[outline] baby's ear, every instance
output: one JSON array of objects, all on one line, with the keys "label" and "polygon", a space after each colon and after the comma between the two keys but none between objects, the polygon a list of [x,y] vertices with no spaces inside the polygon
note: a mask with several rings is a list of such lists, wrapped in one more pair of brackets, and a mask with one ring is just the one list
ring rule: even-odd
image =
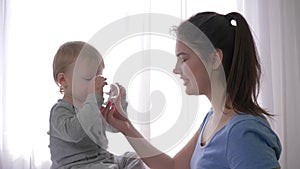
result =
[{"label": "baby's ear", "polygon": [[57,81],[58,85],[59,85],[64,88],[68,85],[67,84],[66,78],[64,73],[58,73],[56,81]]},{"label": "baby's ear", "polygon": [[221,49],[218,48],[214,50],[210,56],[212,63],[214,71],[216,69],[217,69],[222,65],[223,53]]}]

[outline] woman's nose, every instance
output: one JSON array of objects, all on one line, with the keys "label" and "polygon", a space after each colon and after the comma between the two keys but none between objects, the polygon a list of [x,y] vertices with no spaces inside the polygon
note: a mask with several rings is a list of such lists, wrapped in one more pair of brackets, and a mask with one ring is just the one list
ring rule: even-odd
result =
[{"label": "woman's nose", "polygon": [[173,73],[176,74],[180,74],[181,73],[178,62],[177,61],[175,68],[173,69]]},{"label": "woman's nose", "polygon": [[179,74],[178,70],[175,68],[173,70],[174,75],[175,74]]}]

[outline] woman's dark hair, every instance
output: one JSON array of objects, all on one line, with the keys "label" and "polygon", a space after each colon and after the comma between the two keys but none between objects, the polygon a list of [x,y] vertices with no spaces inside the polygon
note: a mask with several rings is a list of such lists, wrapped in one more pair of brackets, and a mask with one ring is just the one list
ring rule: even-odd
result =
[{"label": "woman's dark hair", "polygon": [[[234,12],[224,15],[213,12],[202,12],[193,16],[186,21],[197,27],[208,39],[214,48],[223,50],[223,58],[222,62],[227,83],[227,98],[229,98],[233,106],[226,105],[226,107],[232,108],[236,111],[263,117],[268,116],[273,116],[267,112],[267,111],[260,107],[257,101],[257,97],[259,92],[261,71],[261,68],[254,40],[247,22],[241,14]],[[185,31],[181,28],[185,24],[184,22],[178,27],[177,34],[185,34],[186,30]],[[198,44],[198,48],[203,48],[204,44]],[[191,40],[187,38],[187,42]]]}]

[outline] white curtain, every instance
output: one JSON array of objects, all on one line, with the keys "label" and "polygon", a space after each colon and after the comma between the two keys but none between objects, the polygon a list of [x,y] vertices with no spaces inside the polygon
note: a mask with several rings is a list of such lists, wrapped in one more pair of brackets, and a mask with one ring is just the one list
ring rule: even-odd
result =
[{"label": "white curtain", "polygon": [[300,147],[300,132],[298,122],[300,118],[300,106],[299,102],[300,98],[300,28],[300,14],[299,10],[300,6],[300,1],[296,0],[244,0],[242,1],[238,1],[239,10],[246,16],[252,27],[257,41],[257,48],[260,53],[263,70],[262,85],[260,99],[264,107],[276,116],[271,121],[273,127],[280,137],[283,150],[280,161],[283,168],[292,169],[298,169],[300,165],[299,157]]},{"label": "white curtain", "polygon": [[[117,1],[81,0],[48,0],[44,1],[36,0],[21,1],[17,0],[1,0],[1,18],[0,22],[1,30],[0,35],[1,39],[0,46],[1,67],[0,71],[0,90],[1,94],[0,111],[0,169],[44,169],[49,168],[50,164],[49,139],[47,133],[49,126],[49,112],[54,103],[63,96],[59,94],[58,89],[52,78],[52,61],[55,53],[60,45],[67,41],[79,40],[88,41],[94,36],[96,32],[116,21],[119,19],[136,14],[153,13],[159,13],[174,16],[179,18],[182,17],[181,4],[184,2],[180,0],[175,1],[171,0],[161,2],[158,0],[146,0]],[[151,38],[146,33],[137,37],[133,36],[126,39],[117,39],[121,41],[111,48],[105,61],[106,66],[104,73],[108,78],[109,83],[113,82],[113,73],[121,66],[116,63],[125,60],[137,52],[149,49],[153,47],[150,42]],[[131,95],[143,94],[133,105],[138,105],[138,109],[147,109],[149,105],[150,79],[150,73],[142,74],[142,79],[137,83],[141,89],[134,88],[128,91]],[[135,60],[135,64],[144,67],[149,67],[151,61],[141,58]],[[139,126],[139,129],[149,138],[150,136],[150,125]],[[120,147],[120,141],[124,141],[122,146],[126,144],[125,138],[120,139],[110,138],[110,143],[114,144]],[[158,46],[165,46],[170,49],[166,52],[174,53],[174,46],[171,42],[171,47],[167,44]],[[113,38],[117,32],[112,32],[111,37]],[[153,84],[159,84],[155,82],[150,82]],[[166,48],[160,48],[162,51]],[[128,20],[129,25],[131,20]],[[114,135],[108,137],[114,137]]]},{"label": "white curtain", "polygon": [[[0,46],[0,61],[1,65],[0,70],[0,91],[1,95],[0,100],[0,164],[4,163],[1,161],[5,160],[3,154],[4,142],[3,130],[4,132],[4,123],[3,125],[4,119],[4,114],[1,112],[4,112],[4,102],[5,104],[4,97],[4,92],[5,70],[5,57],[4,59],[5,51],[5,30],[6,12],[6,0],[1,0],[0,3]],[[3,166],[1,165],[0,165],[1,168]]]},{"label": "white curtain", "polygon": [[[134,6],[125,1],[112,1],[84,0],[48,0],[44,1],[34,0],[23,1],[15,0],[1,0],[1,18],[0,22],[1,30],[0,35],[1,39],[0,46],[1,63],[0,76],[0,90],[1,94],[0,111],[0,169],[48,169],[51,163],[50,158],[50,152],[48,147],[49,141],[47,133],[49,126],[48,122],[50,110],[53,105],[62,95],[59,94],[58,89],[52,77],[52,61],[55,53],[60,45],[68,41],[78,40],[87,41],[98,31],[102,28],[119,19],[131,15],[149,12],[150,7],[148,1],[133,0]],[[122,52],[116,54],[120,57],[124,56],[124,48]],[[134,48],[136,50],[141,50],[145,45],[141,44],[138,49]],[[137,60],[137,64],[141,64],[143,60]],[[110,67],[110,63],[106,63],[106,67]],[[105,74],[110,77],[110,71]],[[112,83],[112,77],[108,82]]]},{"label": "white curtain", "polygon": [[[0,59],[1,63],[0,76],[0,112],[0,168],[7,169],[45,169],[50,167],[50,156],[48,146],[48,121],[50,108],[61,96],[52,78],[51,69],[52,59],[59,45],[69,40],[79,40],[88,41],[100,29],[121,18],[135,14],[150,13],[157,13],[169,15],[182,19],[186,19],[192,15],[202,11],[214,11],[225,14],[229,12],[238,10],[243,13],[253,26],[263,64],[263,81],[261,101],[275,116],[272,124],[282,140],[284,150],[281,159],[282,168],[295,169],[300,165],[296,158],[299,151],[300,135],[296,127],[300,109],[298,104],[300,83],[299,66],[299,24],[297,20],[299,4],[298,0],[243,0],[190,0],[152,0],[110,1],[88,0],[29,0],[25,1],[11,0],[1,0],[0,37]],[[104,74],[109,77],[121,66],[116,64],[116,58],[121,65],[123,61],[138,52],[150,49],[159,49],[174,55],[174,43],[160,37],[144,35],[137,37],[132,37],[124,40],[109,52],[110,57],[105,60],[106,64]],[[155,71],[146,72],[128,91],[128,97],[135,96],[132,100],[137,109],[148,109],[151,105],[149,98],[151,94],[158,90],[164,94],[165,100],[171,100],[169,106],[174,107],[174,96],[176,89],[170,88],[174,82],[167,81],[169,76],[163,76],[161,71]],[[177,122],[173,111],[169,111],[162,115],[167,114],[168,123],[159,118],[148,125],[136,126],[151,140],[155,136],[168,132],[168,128]],[[198,128],[207,109],[203,104],[205,100],[200,100],[201,113],[194,127]],[[115,134],[109,135],[111,144],[127,143],[125,138],[117,138]],[[140,59],[134,62],[144,68],[151,65],[151,60]],[[173,156],[188,139],[180,145],[176,145],[174,149],[168,153]],[[175,55],[174,59],[166,64],[170,65],[175,64]],[[171,73],[173,66],[165,71]],[[169,88],[172,97],[165,91]],[[113,82],[110,77],[109,83]],[[149,114],[149,119],[153,116]]]}]

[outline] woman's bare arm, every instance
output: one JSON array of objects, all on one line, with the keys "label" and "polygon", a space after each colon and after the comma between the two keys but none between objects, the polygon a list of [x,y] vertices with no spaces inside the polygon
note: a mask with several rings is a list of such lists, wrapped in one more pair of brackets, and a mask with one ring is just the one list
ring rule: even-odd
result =
[{"label": "woman's bare arm", "polygon": [[131,124],[129,131],[128,129],[127,132],[121,132],[124,134],[131,145],[144,162],[146,163],[149,168],[156,169],[173,169],[175,165],[174,164],[174,159],[173,159],[169,156],[156,148],[143,137]]},{"label": "woman's bare arm", "polygon": [[168,155],[162,152],[149,143],[130,123],[128,127],[128,130],[124,131],[123,129],[122,133],[124,134],[131,145],[136,151],[142,159],[147,165],[149,167],[153,169],[186,169],[190,168],[190,161],[196,145],[200,131],[200,129],[196,132],[192,138],[185,146],[182,150],[181,150],[172,158]]},{"label": "woman's bare arm", "polygon": [[196,145],[197,140],[199,135],[200,129],[196,132],[192,138],[182,150],[176,155],[172,158],[168,155],[162,152],[155,147],[145,139],[139,131],[137,131],[128,119],[123,110],[121,105],[120,98],[122,97],[118,97],[113,108],[111,108],[115,111],[106,111],[110,109],[106,107],[104,111],[101,112],[103,116],[109,124],[116,128],[124,134],[131,145],[144,162],[152,169],[186,169],[190,168],[190,161]]},{"label": "woman's bare arm", "polygon": [[190,167],[190,162],[195,148],[197,143],[198,137],[200,133],[200,127],[197,132],[196,132],[192,138],[187,144],[187,145],[177,153],[174,158],[174,163],[175,169],[189,169]]}]

